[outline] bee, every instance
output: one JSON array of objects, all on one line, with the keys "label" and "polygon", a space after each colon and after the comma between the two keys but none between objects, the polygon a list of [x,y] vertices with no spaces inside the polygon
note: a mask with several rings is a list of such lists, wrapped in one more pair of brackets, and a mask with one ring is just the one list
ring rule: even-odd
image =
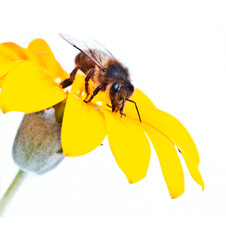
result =
[{"label": "bee", "polygon": [[[100,44],[96,42],[95,46],[99,45],[98,48],[91,48],[84,44],[84,46],[79,46],[81,45],[78,40],[75,39],[68,35],[60,34],[60,36],[74,47],[81,52],[75,57],[75,68],[71,73],[69,78],[64,80],[61,84],[61,88],[66,88],[72,84],[79,69],[81,71],[85,74],[85,91],[87,95],[83,102],[91,102],[94,97],[101,91],[106,91],[109,95],[111,105],[106,105],[112,109],[112,112],[120,112],[121,116],[125,115],[123,111],[126,101],[134,103],[137,111],[140,122],[141,122],[141,119],[136,102],[132,101],[130,99],[134,92],[134,87],[131,83],[130,76],[127,68],[120,62],[106,49]],[[91,78],[93,82],[95,87],[92,93],[90,91],[89,82]]]}]

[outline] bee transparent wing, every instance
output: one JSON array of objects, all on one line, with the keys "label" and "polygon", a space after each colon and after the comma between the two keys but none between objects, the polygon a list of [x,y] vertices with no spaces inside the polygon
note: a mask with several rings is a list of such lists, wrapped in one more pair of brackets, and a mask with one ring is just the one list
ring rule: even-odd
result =
[{"label": "bee transparent wing", "polygon": [[111,52],[107,49],[100,43],[94,39],[93,40],[95,45],[97,49],[101,51],[109,57],[116,59],[115,58]]},{"label": "bee transparent wing", "polygon": [[93,40],[93,42],[85,42],[78,40],[75,38],[69,35],[65,34],[60,34],[60,35],[63,39],[69,43],[77,49],[83,53],[88,57],[102,70],[104,70],[105,69],[102,64],[102,63],[105,59],[110,57],[113,58],[113,55],[100,44],[97,41]]}]

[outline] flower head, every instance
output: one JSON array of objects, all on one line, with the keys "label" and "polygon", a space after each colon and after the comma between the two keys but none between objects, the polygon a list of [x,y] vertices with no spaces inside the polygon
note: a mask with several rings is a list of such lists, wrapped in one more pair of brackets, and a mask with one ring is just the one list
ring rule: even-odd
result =
[{"label": "flower head", "polygon": [[137,103],[142,122],[140,121],[134,104],[127,102],[124,109],[125,116],[121,117],[119,113],[112,112],[110,107],[110,100],[107,92],[100,92],[89,104],[83,101],[86,96],[85,92],[84,75],[78,73],[71,87],[65,91],[58,84],[68,77],[67,73],[64,71],[56,60],[49,47],[44,40],[39,39],[32,41],[27,50],[12,43],[5,43],[0,46],[0,81],[2,90],[0,96],[0,107],[3,112],[18,111],[29,113],[39,111],[55,105],[60,102],[67,100],[63,117],[61,138],[64,155],[71,157],[78,156],[88,153],[100,145],[107,135],[110,147],[119,167],[125,174],[130,183],[134,183],[144,178],[147,172],[151,153],[149,139],[151,140],[159,159],[163,175],[172,198],[180,196],[184,191],[184,176],[183,171],[177,150],[178,148],[185,161],[189,171],[194,180],[204,189],[204,183],[198,169],[199,161],[199,155],[196,147],[189,133],[179,121],[171,115],[156,108],[149,98],[143,93],[136,88],[131,100]]}]

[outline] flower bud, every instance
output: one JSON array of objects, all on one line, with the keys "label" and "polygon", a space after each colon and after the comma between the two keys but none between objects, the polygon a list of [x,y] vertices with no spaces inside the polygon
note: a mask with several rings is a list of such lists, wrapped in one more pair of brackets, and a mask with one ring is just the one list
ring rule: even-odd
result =
[{"label": "flower bud", "polygon": [[61,124],[56,121],[54,108],[50,108],[50,109],[39,112],[29,114],[25,114],[19,127],[17,134],[15,138],[12,152],[14,161],[22,170],[30,172],[34,172],[38,174],[42,174],[52,169],[56,166],[63,160],[64,156],[62,151],[61,138]]}]

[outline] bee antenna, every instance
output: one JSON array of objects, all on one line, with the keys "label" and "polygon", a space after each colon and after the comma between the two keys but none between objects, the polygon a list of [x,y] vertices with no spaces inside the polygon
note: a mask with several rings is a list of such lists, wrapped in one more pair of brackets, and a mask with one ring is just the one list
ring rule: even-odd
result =
[{"label": "bee antenna", "polygon": [[141,119],[140,115],[136,102],[132,100],[128,99],[126,100],[133,103],[134,103],[137,111],[140,122],[142,122]]}]

